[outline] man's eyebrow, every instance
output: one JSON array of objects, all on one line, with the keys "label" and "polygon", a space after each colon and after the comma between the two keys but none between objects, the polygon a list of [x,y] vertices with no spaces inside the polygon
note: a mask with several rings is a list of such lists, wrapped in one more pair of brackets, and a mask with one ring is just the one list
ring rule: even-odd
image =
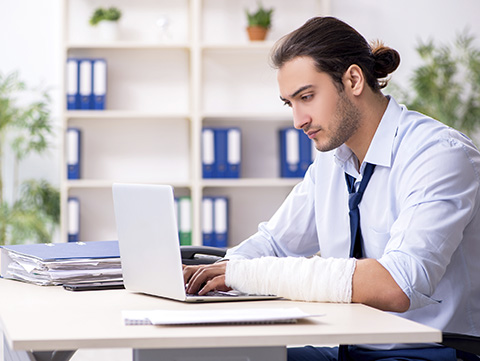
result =
[{"label": "man's eyebrow", "polygon": [[[309,89],[310,88],[314,86],[312,85],[306,85],[304,86],[303,86],[298,89],[288,97],[291,98],[295,98],[297,95],[305,90]],[[281,95],[280,98],[282,101],[286,101],[288,99],[283,98]]]}]

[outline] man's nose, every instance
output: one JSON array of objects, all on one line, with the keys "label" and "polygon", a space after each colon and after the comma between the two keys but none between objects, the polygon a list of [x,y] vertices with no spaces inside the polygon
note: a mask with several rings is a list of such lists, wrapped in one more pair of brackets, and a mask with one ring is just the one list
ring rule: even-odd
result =
[{"label": "man's nose", "polygon": [[296,107],[292,107],[293,115],[293,119],[294,127],[297,129],[302,129],[309,124],[311,120],[310,119],[309,115],[304,112],[300,111],[302,110]]}]

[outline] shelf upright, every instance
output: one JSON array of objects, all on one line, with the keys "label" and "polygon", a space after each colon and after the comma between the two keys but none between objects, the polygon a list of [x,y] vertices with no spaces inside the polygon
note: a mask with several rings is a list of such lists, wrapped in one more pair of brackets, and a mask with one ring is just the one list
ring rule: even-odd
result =
[{"label": "shelf upright", "polygon": [[60,210],[60,242],[66,242],[68,238],[67,231],[67,209],[68,191],[66,165],[66,130],[68,126],[68,120],[66,114],[67,105],[66,96],[66,84],[65,79],[67,54],[68,30],[68,22],[69,0],[62,0],[60,3],[61,9],[60,13],[62,17],[62,32],[60,45],[61,49],[60,53],[61,55],[60,67],[61,75],[58,79],[62,79],[60,87],[61,95],[60,100],[61,108],[60,115],[61,113],[60,140],[59,142],[61,151],[60,158]]}]

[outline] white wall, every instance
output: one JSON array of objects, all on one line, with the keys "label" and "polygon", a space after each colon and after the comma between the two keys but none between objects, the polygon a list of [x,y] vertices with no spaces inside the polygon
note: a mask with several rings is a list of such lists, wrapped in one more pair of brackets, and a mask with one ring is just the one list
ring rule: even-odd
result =
[{"label": "white wall", "polygon": [[431,39],[436,43],[443,42],[451,43],[457,35],[467,29],[476,37],[476,46],[480,48],[480,22],[477,17],[480,12],[480,0],[458,0],[454,1],[420,0],[332,0],[331,11],[333,15],[345,21],[354,27],[370,41],[378,39],[384,41],[386,45],[396,49],[401,54],[401,63],[399,68],[394,74],[392,80],[406,86],[413,68],[419,65],[420,59],[415,50],[420,40],[424,42]]},{"label": "white wall", "polygon": [[[60,0],[1,0],[0,5],[0,70],[4,75],[14,71],[19,71],[20,78],[31,88],[38,87],[50,89],[50,94],[53,98],[52,115],[56,128],[55,137],[51,140],[54,146],[49,154],[41,157],[33,156],[20,165],[20,179],[35,178],[44,178],[57,186],[59,182],[59,161],[58,132],[60,124],[59,118],[60,106],[59,82],[61,73],[59,61],[60,57]],[[11,189],[12,183],[11,172],[12,164],[7,162],[5,172],[7,196]]]}]

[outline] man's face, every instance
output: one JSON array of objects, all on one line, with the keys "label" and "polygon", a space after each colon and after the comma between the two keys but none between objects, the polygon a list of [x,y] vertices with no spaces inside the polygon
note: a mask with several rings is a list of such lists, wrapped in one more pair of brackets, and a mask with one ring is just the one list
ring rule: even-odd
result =
[{"label": "man's face", "polygon": [[308,57],[298,57],[286,63],[279,69],[277,77],[282,101],[292,108],[295,128],[303,130],[315,143],[316,148],[320,151],[329,151],[336,148],[345,143],[353,136],[359,127],[360,113],[356,106],[350,101],[344,91],[339,92],[332,79],[327,73],[318,71],[312,58]]}]

